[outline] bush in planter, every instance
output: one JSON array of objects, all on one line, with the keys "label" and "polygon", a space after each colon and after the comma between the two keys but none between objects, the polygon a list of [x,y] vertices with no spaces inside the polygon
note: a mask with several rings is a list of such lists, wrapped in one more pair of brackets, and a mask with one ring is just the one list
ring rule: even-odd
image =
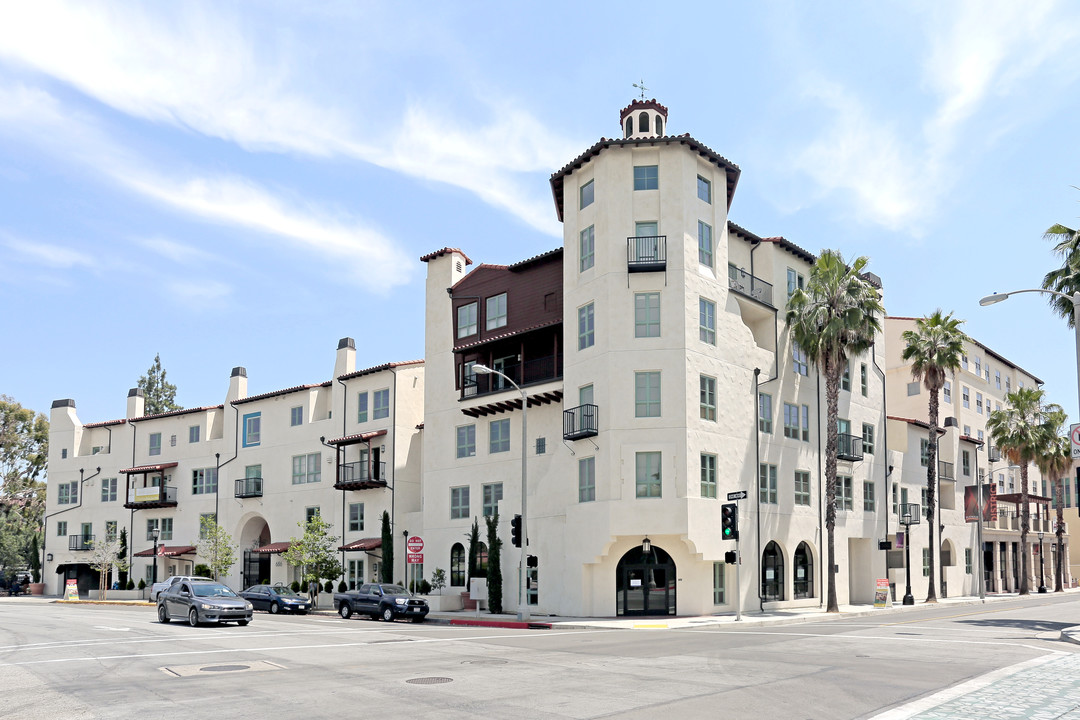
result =
[{"label": "bush in planter", "polygon": [[126,585],[126,589],[130,591],[135,589],[135,584],[133,580],[129,578],[127,581]]},{"label": "bush in planter", "polygon": [[346,582],[344,581],[340,581],[337,588],[338,592],[343,593],[347,591],[348,587]]},{"label": "bush in planter", "polygon": [[290,587],[291,588],[293,592],[300,592],[300,590],[301,586],[299,581],[294,580],[291,584]]},{"label": "bush in planter", "polygon": [[432,591],[432,587],[430,583],[425,579],[421,579],[419,583],[419,594],[425,595],[429,595]]},{"label": "bush in planter", "polygon": [[146,584],[145,579],[141,578],[137,586],[140,591],[145,590],[146,586]]},{"label": "bush in planter", "polygon": [[432,589],[441,594],[441,590],[446,586],[446,574],[444,570],[436,567],[432,574],[432,577],[430,585]]},{"label": "bush in planter", "polygon": [[334,588],[332,580],[327,580],[323,586],[323,590],[327,593],[334,593]]}]

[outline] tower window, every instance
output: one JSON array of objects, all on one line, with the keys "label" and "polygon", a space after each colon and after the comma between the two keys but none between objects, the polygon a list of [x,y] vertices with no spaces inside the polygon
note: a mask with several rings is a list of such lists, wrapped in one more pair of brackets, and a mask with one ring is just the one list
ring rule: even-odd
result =
[{"label": "tower window", "polygon": [[639,115],[639,119],[638,123],[639,127],[639,132],[644,133],[649,132],[649,118],[648,113],[643,111]]},{"label": "tower window", "polygon": [[662,119],[658,116],[655,120],[655,130],[657,135],[663,135],[662,123],[663,123]]},{"label": "tower window", "polygon": [[630,137],[633,133],[633,120],[632,116],[626,119],[625,136]]}]

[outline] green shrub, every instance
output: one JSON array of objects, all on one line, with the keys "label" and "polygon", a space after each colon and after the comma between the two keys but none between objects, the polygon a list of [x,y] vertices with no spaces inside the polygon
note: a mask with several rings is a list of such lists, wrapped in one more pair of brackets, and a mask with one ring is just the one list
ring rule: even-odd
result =
[{"label": "green shrub", "polygon": [[327,593],[332,593],[334,587],[332,581],[327,580],[324,585],[323,590]]},{"label": "green shrub", "polygon": [[138,588],[140,591],[145,589],[146,588],[146,584],[145,579],[141,578],[138,584]]},{"label": "green shrub", "polygon": [[338,592],[346,592],[348,588],[347,583],[344,581],[340,581],[337,588]]},{"label": "green shrub", "polygon": [[299,592],[301,587],[299,581],[294,580],[290,585],[291,589],[295,592]]},{"label": "green shrub", "polygon": [[135,588],[135,584],[133,580],[134,579],[129,578],[127,581],[126,588],[128,590],[134,590]]},{"label": "green shrub", "polygon": [[211,570],[209,566],[205,564],[198,564],[194,566],[193,573],[195,576],[212,577]]}]

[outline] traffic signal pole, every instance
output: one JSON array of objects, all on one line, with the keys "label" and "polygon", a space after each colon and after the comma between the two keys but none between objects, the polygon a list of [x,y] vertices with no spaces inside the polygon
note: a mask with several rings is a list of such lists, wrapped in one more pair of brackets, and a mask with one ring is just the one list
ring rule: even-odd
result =
[{"label": "traffic signal pole", "polygon": [[736,612],[737,610],[736,620],[741,622],[741,591],[740,587],[741,559],[740,542],[737,536],[736,541],[736,576],[735,580],[736,602]]}]

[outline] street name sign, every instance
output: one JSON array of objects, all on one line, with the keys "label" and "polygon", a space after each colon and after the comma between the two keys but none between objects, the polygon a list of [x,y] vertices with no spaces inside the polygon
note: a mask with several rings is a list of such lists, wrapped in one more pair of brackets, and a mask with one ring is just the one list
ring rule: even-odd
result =
[{"label": "street name sign", "polygon": [[729,492],[726,497],[728,501],[739,500],[747,498],[747,491],[737,491],[735,492]]}]

